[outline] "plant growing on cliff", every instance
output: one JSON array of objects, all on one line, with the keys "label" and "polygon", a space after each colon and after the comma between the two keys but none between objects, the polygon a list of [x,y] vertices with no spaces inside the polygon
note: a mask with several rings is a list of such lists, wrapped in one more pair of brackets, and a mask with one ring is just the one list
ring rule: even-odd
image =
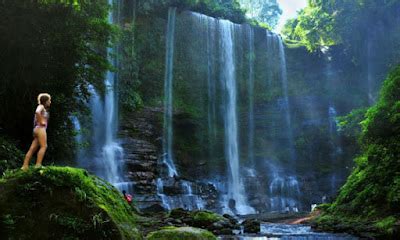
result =
[{"label": "plant growing on cliff", "polygon": [[356,160],[357,165],[345,184],[341,189],[339,195],[327,212],[324,217],[319,219],[321,225],[333,217],[340,218],[351,221],[370,221],[375,222],[381,234],[390,236],[393,233],[392,228],[396,221],[392,221],[394,216],[397,220],[400,213],[400,164],[399,160],[400,152],[400,107],[400,65],[390,73],[383,86],[380,93],[380,97],[377,103],[367,111],[365,119],[361,122],[362,126],[361,145],[362,153]]}]

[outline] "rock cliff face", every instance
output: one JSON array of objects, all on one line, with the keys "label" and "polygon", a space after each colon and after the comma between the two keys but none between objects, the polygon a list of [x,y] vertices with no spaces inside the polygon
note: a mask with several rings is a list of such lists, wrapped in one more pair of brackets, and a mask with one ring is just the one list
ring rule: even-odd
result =
[{"label": "rock cliff face", "polygon": [[140,207],[147,207],[154,204],[161,204],[161,199],[157,197],[156,179],[159,175],[158,168],[158,159],[161,153],[161,143],[162,125],[160,119],[162,119],[162,110],[157,108],[145,108],[138,112],[129,112],[124,116],[120,126],[119,137],[121,139],[124,150],[124,158],[126,169],[127,178],[132,181],[131,188],[134,194],[134,198]]},{"label": "rock cliff face", "polygon": [[124,158],[126,170],[126,178],[132,182],[126,183],[126,187],[134,194],[134,199],[139,208],[151,211],[161,210],[164,208],[170,209],[180,207],[191,209],[202,209],[200,208],[214,209],[218,208],[217,204],[218,194],[215,188],[212,184],[197,182],[192,179],[182,178],[177,176],[171,177],[167,177],[167,168],[162,161],[162,121],[163,113],[162,109],[145,107],[139,111],[126,113],[121,122],[119,137],[122,143],[124,150]]},{"label": "rock cliff face", "polygon": [[[264,29],[242,24],[233,25],[221,19],[216,19],[194,12],[177,10],[173,19],[168,17],[168,8],[157,9],[157,14],[138,11],[135,21],[135,53],[137,57],[137,81],[141,83],[137,88],[145,106],[163,106],[166,60],[167,53],[174,53],[173,65],[168,73],[173,75],[172,87],[173,97],[173,143],[174,163],[179,173],[179,179],[165,177],[166,168],[161,163],[162,155],[163,109],[145,108],[139,113],[126,113],[121,122],[121,137],[124,142],[127,174],[134,183],[134,191],[147,203],[163,203],[163,197],[194,194],[204,196],[210,193],[217,203],[220,196],[229,192],[229,176],[233,175],[242,182],[249,205],[260,211],[310,210],[311,203],[321,203],[333,197],[348,175],[358,150],[338,129],[336,117],[345,115],[355,108],[366,106],[370,94],[375,95],[376,86],[367,86],[366,77],[378,83],[378,72],[385,72],[388,68],[380,67],[368,72],[367,64],[354,62],[343,50],[343,46],[337,46],[311,53],[304,47],[283,43],[279,36]],[[230,144],[227,128],[229,113],[237,113],[237,141],[239,169],[230,174],[230,163],[235,166],[234,158],[229,158],[226,150]],[[235,109],[228,108],[227,90],[226,72],[221,70],[227,69],[226,59],[234,60],[229,65],[236,80],[230,87],[235,87]],[[165,31],[174,24],[174,44],[166,49],[166,43],[173,31]],[[218,206],[207,199],[206,206]],[[371,50],[379,47],[377,42],[371,44]],[[192,180],[202,181],[206,184],[194,184]],[[231,30],[231,37],[223,35]],[[191,186],[191,194],[185,186]]]}]

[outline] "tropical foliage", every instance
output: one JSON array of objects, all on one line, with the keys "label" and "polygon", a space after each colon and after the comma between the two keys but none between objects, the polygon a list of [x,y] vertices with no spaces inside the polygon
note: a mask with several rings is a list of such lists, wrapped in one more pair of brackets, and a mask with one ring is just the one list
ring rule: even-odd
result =
[{"label": "tropical foliage", "polygon": [[327,209],[327,213],[318,220],[323,224],[327,221],[331,221],[332,217],[345,219],[350,219],[354,222],[360,221],[364,222],[367,220],[375,222],[375,226],[385,234],[389,235],[393,234],[393,227],[400,213],[400,163],[399,159],[400,153],[400,110],[400,66],[397,66],[389,75],[381,91],[379,100],[373,107],[369,108],[364,119],[361,123],[362,127],[361,140],[362,153],[356,160],[356,167],[341,190],[339,195],[335,202]]},{"label": "tropical foliage", "polygon": [[81,0],[69,1],[56,0],[52,1],[23,1],[6,0],[0,2],[0,43],[2,47],[0,62],[0,80],[1,84],[0,97],[1,106],[0,111],[0,126],[6,134],[15,139],[21,139],[20,146],[26,148],[30,144],[32,132],[32,123],[33,113],[37,103],[36,98],[39,92],[49,92],[52,96],[52,110],[48,138],[52,140],[48,156],[54,159],[65,159],[72,156],[73,142],[73,128],[69,118],[73,112],[83,109],[85,100],[89,96],[88,85],[92,84],[101,89],[105,71],[110,68],[105,55],[105,50],[109,43],[112,29],[107,20],[109,6],[106,0],[86,1]]},{"label": "tropical foliage", "polygon": [[300,11],[298,17],[287,22],[284,27],[283,34],[287,39],[299,41],[305,45],[309,50],[313,51],[323,46],[329,46],[337,44],[342,44],[349,46],[356,42],[360,42],[366,38],[372,27],[377,27],[387,21],[391,17],[396,15],[396,10],[400,5],[400,1],[396,0],[387,1],[375,0],[309,0],[308,6],[304,9]]},{"label": "tropical foliage", "polygon": [[211,0],[152,0],[148,0],[144,1],[140,1],[138,4],[138,9],[140,13],[145,14],[149,14],[160,13],[160,15],[166,12],[165,9],[172,6],[179,8],[181,10],[189,10],[205,14],[213,17],[227,19],[237,23],[242,23],[246,21],[245,15],[245,11],[241,8],[239,2],[236,0],[219,0],[217,1]]},{"label": "tropical foliage", "polygon": [[266,24],[272,28],[276,27],[278,23],[280,15],[282,14],[282,10],[279,5],[277,1],[278,0],[239,0],[239,2],[244,9],[246,9],[247,14],[250,18]]}]

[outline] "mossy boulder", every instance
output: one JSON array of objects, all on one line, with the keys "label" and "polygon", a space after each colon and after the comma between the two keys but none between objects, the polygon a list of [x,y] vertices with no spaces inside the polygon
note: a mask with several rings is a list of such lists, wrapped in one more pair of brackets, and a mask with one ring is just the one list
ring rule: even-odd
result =
[{"label": "mossy boulder", "polygon": [[190,213],[191,223],[190,221],[189,225],[206,229],[218,235],[227,235],[232,234],[234,229],[238,229],[241,227],[237,224],[237,220],[236,222],[234,222],[227,218],[215,213],[208,211],[200,210],[202,211],[198,211],[192,212]]},{"label": "mossy boulder", "polygon": [[89,174],[85,170],[67,167],[48,167],[40,169],[31,169],[26,172],[18,170],[8,172],[0,180],[0,236],[5,239],[142,239],[136,227],[137,216],[123,198],[121,194],[113,186],[99,178]]},{"label": "mossy boulder", "polygon": [[193,226],[200,227],[206,227],[212,225],[212,224],[221,221],[228,222],[230,221],[220,215],[217,214],[210,211],[206,211],[202,210],[204,211],[195,211],[191,213],[191,217],[193,222]]},{"label": "mossy boulder", "polygon": [[217,238],[210,232],[206,230],[196,228],[188,227],[182,227],[178,228],[174,227],[166,227],[164,229],[150,233],[147,237],[148,240],[216,240]]}]

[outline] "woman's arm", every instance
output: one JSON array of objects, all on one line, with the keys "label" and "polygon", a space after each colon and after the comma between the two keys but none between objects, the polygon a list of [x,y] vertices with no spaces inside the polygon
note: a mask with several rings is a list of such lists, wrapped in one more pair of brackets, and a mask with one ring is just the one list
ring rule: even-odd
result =
[{"label": "woman's arm", "polygon": [[41,113],[42,113],[43,110],[44,112],[44,106],[40,104],[36,109],[35,113],[37,122],[42,126],[45,126],[46,124],[46,122],[44,118]]}]

